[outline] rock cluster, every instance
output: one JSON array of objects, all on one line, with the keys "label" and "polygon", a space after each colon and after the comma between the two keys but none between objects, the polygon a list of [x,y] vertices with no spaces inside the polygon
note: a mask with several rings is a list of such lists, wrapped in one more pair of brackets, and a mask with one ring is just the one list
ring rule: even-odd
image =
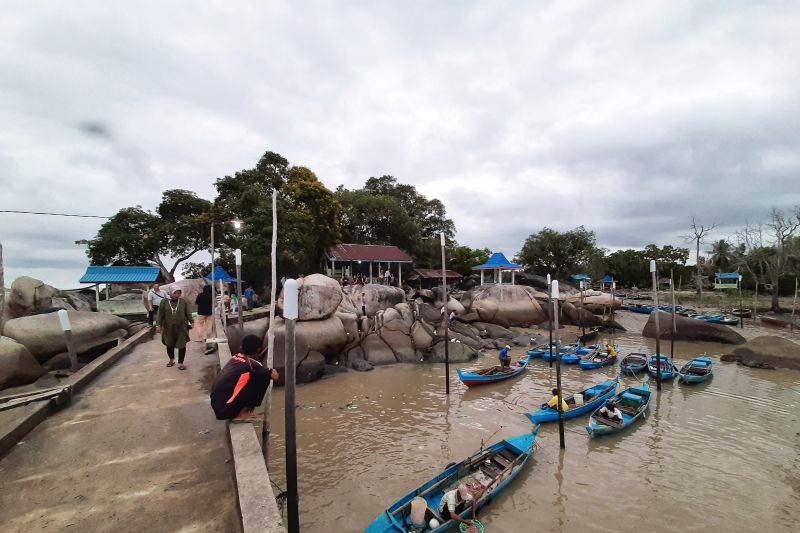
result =
[{"label": "rock cluster", "polygon": [[774,336],[760,336],[733,350],[731,354],[722,355],[721,360],[726,361],[735,361],[745,366],[757,368],[784,368],[800,370],[800,345],[785,338]]},{"label": "rock cluster", "polygon": [[[704,321],[677,315],[675,320],[676,330],[675,339],[680,340],[717,342],[731,344],[745,344],[745,339],[732,328],[724,325],[709,323]],[[649,318],[642,332],[643,337],[656,338],[655,325],[655,317],[657,312],[659,317],[659,339],[672,339],[672,314],[661,311],[657,311],[650,314]]]}]

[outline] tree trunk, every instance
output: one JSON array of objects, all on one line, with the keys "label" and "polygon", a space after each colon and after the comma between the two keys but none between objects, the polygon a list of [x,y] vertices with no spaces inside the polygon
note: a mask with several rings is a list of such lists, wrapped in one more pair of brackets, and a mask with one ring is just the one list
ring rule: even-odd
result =
[{"label": "tree trunk", "polygon": [[700,240],[698,237],[696,247],[696,259],[697,281],[697,287],[696,294],[702,296],[702,281],[700,265],[699,260],[699,256]]},{"label": "tree trunk", "polygon": [[772,275],[771,278],[772,285],[771,294],[771,310],[776,313],[780,313],[779,298],[779,276]]},{"label": "tree trunk", "polygon": [[0,336],[3,332],[5,318],[4,313],[5,309],[4,300],[5,296],[4,279],[3,261],[2,252],[2,243],[0,243]]}]

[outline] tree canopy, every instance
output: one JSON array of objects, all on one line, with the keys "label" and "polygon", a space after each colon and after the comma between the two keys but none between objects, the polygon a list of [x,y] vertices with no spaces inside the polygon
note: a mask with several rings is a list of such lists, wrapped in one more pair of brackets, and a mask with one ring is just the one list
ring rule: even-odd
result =
[{"label": "tree canopy", "polygon": [[[89,241],[86,253],[93,265],[147,265],[158,266],[164,279],[168,282],[173,281],[175,272],[179,265],[207,246],[203,222],[211,208],[211,202],[197,197],[192,191],[176,189],[163,192],[161,202],[154,213],[146,211],[139,206],[123,208],[102,225],[95,238]],[[165,257],[174,263],[168,268],[164,261]]]},{"label": "tree canopy", "polygon": [[582,225],[572,230],[561,232],[545,227],[539,232],[528,237],[516,257],[517,261],[540,273],[550,273],[556,278],[570,274],[579,267],[588,265],[597,251],[594,231],[587,231]]}]

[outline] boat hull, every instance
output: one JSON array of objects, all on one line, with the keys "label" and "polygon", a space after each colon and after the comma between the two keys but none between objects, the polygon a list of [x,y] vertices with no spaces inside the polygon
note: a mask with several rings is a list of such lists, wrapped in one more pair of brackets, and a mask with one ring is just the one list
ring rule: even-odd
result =
[{"label": "boat hull", "polygon": [[695,359],[683,366],[679,371],[679,382],[687,384],[696,384],[706,382],[713,378],[713,362],[707,357],[703,356]]},{"label": "boat hull", "polygon": [[642,387],[631,387],[613,397],[619,402],[625,402],[624,398],[628,395],[636,396],[641,399],[641,403],[637,408],[636,412],[632,414],[623,411],[623,422],[618,426],[611,426],[598,421],[599,412],[602,405],[591,415],[590,421],[586,428],[588,435],[593,438],[618,433],[623,431],[630,427],[643,417],[649,406],[652,395],[648,386]]},{"label": "boat hull", "polygon": [[[584,390],[579,393],[580,394],[596,391],[591,400],[580,406],[564,412],[563,419],[572,419],[592,412],[598,408],[605,400],[613,396],[616,392],[617,380],[609,380],[602,383],[595,385]],[[558,411],[550,408],[541,408],[533,413],[525,413],[526,417],[535,424],[541,423],[554,422],[558,422]]]},{"label": "boat hull", "polygon": [[[673,379],[676,375],[674,364],[668,356],[661,354],[660,357],[662,367],[660,379],[664,381]],[[647,366],[647,371],[651,376],[655,378],[657,377],[656,362],[656,356],[654,355],[649,358]]]},{"label": "boat hull", "polygon": [[525,371],[530,360],[530,356],[526,356],[516,363],[516,366],[512,365],[510,370],[502,373],[485,375],[476,373],[461,369],[457,369],[457,374],[460,380],[468,387],[473,387],[495,383],[516,377]]}]

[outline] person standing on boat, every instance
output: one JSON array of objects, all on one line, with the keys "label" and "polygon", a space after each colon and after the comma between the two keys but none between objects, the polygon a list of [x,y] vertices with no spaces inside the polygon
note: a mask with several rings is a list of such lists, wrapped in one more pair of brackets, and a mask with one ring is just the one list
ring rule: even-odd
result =
[{"label": "person standing on boat", "polygon": [[511,349],[510,345],[506,345],[505,347],[500,350],[498,357],[499,357],[500,365],[503,369],[510,368],[511,362],[511,357],[509,354],[509,350]]},{"label": "person standing on boat", "polygon": [[465,520],[460,518],[459,513],[463,511],[466,506],[466,502],[471,502],[472,516],[474,520],[476,513],[476,503],[471,493],[466,485],[462,483],[455,489],[445,492],[441,499],[439,506],[439,513],[445,522],[450,519],[472,526],[472,520]]},{"label": "person standing on boat", "polygon": [[[553,387],[552,392],[552,396],[550,400],[542,407],[547,407],[551,408],[555,410],[557,409],[558,401],[558,389]],[[565,412],[569,410],[569,407],[566,401],[562,397],[561,406],[562,412]]]},{"label": "person standing on boat", "polygon": [[180,286],[174,284],[169,286],[169,299],[164,300],[159,307],[156,323],[156,332],[161,333],[162,342],[165,346],[169,360],[167,367],[175,366],[175,347],[179,350],[178,360],[179,370],[185,370],[184,360],[186,353],[186,345],[189,340],[189,330],[191,326],[192,319],[185,302],[181,299],[182,293]]}]

